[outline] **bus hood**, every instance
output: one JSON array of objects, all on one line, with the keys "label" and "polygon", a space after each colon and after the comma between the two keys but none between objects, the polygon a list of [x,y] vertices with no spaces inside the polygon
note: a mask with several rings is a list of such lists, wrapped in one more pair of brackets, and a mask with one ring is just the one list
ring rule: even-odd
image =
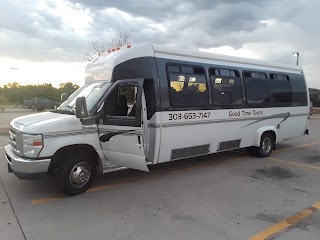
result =
[{"label": "bus hood", "polygon": [[14,128],[20,131],[25,133],[36,134],[43,134],[55,132],[66,131],[78,130],[82,129],[82,125],[79,119],[77,119],[75,115],[62,114],[58,113],[48,112],[44,112],[46,113],[33,114],[13,119],[10,123],[10,127]]}]

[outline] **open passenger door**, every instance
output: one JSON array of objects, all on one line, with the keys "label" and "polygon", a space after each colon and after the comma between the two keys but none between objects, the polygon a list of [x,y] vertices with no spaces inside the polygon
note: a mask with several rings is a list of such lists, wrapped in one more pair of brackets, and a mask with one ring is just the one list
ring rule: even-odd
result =
[{"label": "open passenger door", "polygon": [[106,158],[113,164],[119,166],[123,166],[144,171],[149,171],[146,160],[146,156],[144,148],[142,133],[142,118],[147,114],[142,112],[146,110],[145,101],[143,91],[143,79],[133,79],[131,80],[120,80],[116,82],[108,92],[108,96],[105,99],[102,111],[102,120],[98,126],[99,132],[99,136],[101,147]]}]

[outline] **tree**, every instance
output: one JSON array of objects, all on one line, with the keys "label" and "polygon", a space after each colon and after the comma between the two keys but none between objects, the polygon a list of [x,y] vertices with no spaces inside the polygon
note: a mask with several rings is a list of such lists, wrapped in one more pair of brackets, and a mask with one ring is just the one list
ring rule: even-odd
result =
[{"label": "tree", "polygon": [[123,29],[119,29],[110,39],[104,42],[102,42],[96,39],[91,40],[91,41],[88,45],[83,52],[81,57],[80,62],[88,62],[92,60],[96,57],[106,52],[110,49],[117,48],[125,45],[130,44],[133,42],[132,35],[132,30],[128,31]]},{"label": "tree", "polygon": [[16,82],[12,82],[14,83],[9,83],[6,85],[4,85],[4,96],[8,98],[10,102],[14,102],[16,106],[20,99],[19,100],[19,95],[20,97],[19,90],[20,84]]},{"label": "tree", "polygon": [[309,88],[310,100],[313,104],[314,107],[320,107],[320,91],[319,89]]},{"label": "tree", "polygon": [[67,95],[68,96],[69,96],[78,89],[79,89],[79,86],[76,84],[70,83],[72,82],[66,82],[68,83],[63,83],[59,84],[58,95],[56,98],[60,99],[60,97],[62,93],[66,93]]},{"label": "tree", "polygon": [[67,91],[71,91],[73,92],[79,88],[80,87],[76,84],[71,83],[73,82],[66,82],[68,83],[63,83],[59,84],[59,89],[62,89]]},{"label": "tree", "polygon": [[36,97],[41,97],[56,101],[60,101],[60,97],[62,93],[66,93],[70,95],[79,88],[79,86],[70,82],[60,84],[59,88],[53,87],[51,83],[42,84],[34,85],[20,85],[14,82],[15,83],[9,83],[0,88],[0,104],[10,104],[8,103],[22,104],[24,100],[28,100],[32,99]]}]

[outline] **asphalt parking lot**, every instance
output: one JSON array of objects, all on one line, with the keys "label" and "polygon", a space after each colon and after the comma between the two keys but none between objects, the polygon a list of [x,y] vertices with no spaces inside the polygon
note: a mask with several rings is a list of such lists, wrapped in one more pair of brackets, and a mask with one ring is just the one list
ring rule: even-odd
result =
[{"label": "asphalt parking lot", "polygon": [[8,136],[0,136],[0,240],[26,239],[30,240],[59,239],[133,239],[146,240],[167,239],[200,240],[204,239],[231,240],[247,239],[252,240],[272,239],[283,240],[301,239],[318,240],[320,235],[320,118],[312,117],[309,122],[310,135],[286,141],[277,145],[277,150],[268,158],[262,159],[250,156],[243,151],[233,151],[153,166],[150,173],[146,173],[133,170],[126,170],[101,176],[94,184],[88,192],[74,197],[67,197],[60,194],[52,179],[37,181],[23,181],[8,173],[3,148],[7,143]]}]

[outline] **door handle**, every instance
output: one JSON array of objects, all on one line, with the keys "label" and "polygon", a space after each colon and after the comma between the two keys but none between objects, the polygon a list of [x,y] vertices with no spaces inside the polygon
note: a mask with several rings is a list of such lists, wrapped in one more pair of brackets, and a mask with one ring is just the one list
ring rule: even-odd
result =
[{"label": "door handle", "polygon": [[134,131],[136,130],[125,130],[123,131],[111,132],[103,135],[98,139],[102,142],[106,142],[108,141],[113,137],[117,135],[118,135]]},{"label": "door handle", "polygon": [[141,144],[141,140],[139,134],[138,136],[138,142],[140,146]]}]

